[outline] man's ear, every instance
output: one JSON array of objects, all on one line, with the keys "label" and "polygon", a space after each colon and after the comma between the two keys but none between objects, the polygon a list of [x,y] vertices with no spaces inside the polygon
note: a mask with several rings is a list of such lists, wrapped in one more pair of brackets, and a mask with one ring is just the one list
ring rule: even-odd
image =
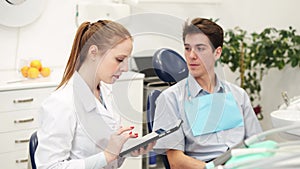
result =
[{"label": "man's ear", "polygon": [[88,51],[89,56],[90,56],[93,61],[96,60],[96,59],[98,52],[99,51],[97,46],[95,45],[91,45]]},{"label": "man's ear", "polygon": [[216,62],[220,57],[222,53],[222,46],[221,48],[220,46],[216,48],[214,52],[214,58]]}]

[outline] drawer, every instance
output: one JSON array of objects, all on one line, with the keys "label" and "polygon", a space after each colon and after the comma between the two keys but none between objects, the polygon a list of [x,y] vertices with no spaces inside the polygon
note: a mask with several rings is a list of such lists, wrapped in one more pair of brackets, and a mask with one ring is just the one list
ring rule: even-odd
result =
[{"label": "drawer", "polygon": [[20,150],[22,151],[18,151],[6,153],[0,153],[0,160],[1,168],[6,169],[27,169],[29,156],[28,150]]},{"label": "drawer", "polygon": [[13,111],[17,110],[30,109],[38,108],[46,97],[48,97],[51,92],[55,90],[55,88],[51,87],[53,88],[46,88],[28,89],[20,90],[6,91],[0,92],[0,106],[1,108],[0,113],[8,111]]},{"label": "drawer", "polygon": [[31,129],[29,130],[25,130],[13,132],[1,133],[0,136],[0,153],[4,153],[13,151],[26,150],[29,148],[29,140],[32,133],[38,129]]},{"label": "drawer", "polygon": [[30,129],[38,127],[39,120],[38,119],[38,109],[33,109],[35,110],[23,110],[10,112],[0,113],[0,122],[1,126],[0,129],[0,133],[4,132],[21,130],[26,129]]}]

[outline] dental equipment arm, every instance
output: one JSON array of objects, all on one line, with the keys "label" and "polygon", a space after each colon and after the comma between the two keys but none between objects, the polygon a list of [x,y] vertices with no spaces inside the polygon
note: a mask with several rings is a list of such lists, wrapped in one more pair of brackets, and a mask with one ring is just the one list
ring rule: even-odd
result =
[{"label": "dental equipment arm", "polygon": [[[241,167],[244,169],[251,169],[256,168],[265,169],[274,168],[277,164],[277,163],[282,161],[289,160],[296,158],[299,158],[300,154],[300,153],[293,153],[295,154],[284,156],[278,156],[266,158],[265,160],[259,160],[261,161],[254,160],[250,160],[246,161],[236,164],[225,165],[223,168],[224,169],[229,169]],[[300,167],[298,166],[299,167],[294,167],[296,168]]]},{"label": "dental equipment arm", "polygon": [[295,123],[293,124],[288,126],[277,128],[272,129],[259,134],[254,135],[245,140],[244,143],[246,146],[246,147],[250,145],[259,141],[261,141],[267,136],[271,134],[277,133],[279,132],[286,131],[298,128],[300,128],[300,123]]},{"label": "dental equipment arm", "polygon": [[243,148],[247,146],[243,143],[245,142],[240,142],[240,143],[230,149],[223,154],[212,161],[213,162],[207,163],[207,164],[205,168],[206,169],[214,168],[216,166],[224,164],[225,162],[231,158],[231,151],[236,148]]},{"label": "dental equipment arm", "polygon": [[213,168],[216,166],[222,165],[232,157],[231,150],[237,148],[245,148],[252,144],[262,140],[267,136],[271,134],[277,133],[279,132],[286,131],[298,128],[300,128],[300,123],[296,123],[291,125],[279,128],[272,129],[261,133],[259,134],[254,135],[243,141],[237,145],[233,147],[223,154],[212,161],[213,162],[207,163],[207,164],[205,168],[208,169]]}]

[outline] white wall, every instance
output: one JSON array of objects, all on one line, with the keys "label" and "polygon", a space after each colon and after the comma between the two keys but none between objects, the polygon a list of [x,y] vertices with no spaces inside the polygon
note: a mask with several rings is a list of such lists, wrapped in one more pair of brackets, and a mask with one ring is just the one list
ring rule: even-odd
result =
[{"label": "white wall", "polygon": [[70,51],[76,28],[74,21],[75,13],[75,2],[71,0],[62,1],[56,0],[48,0],[46,8],[42,15],[32,24],[19,28],[11,28],[1,25],[0,26],[0,43],[1,47],[0,56],[0,70],[15,69],[17,66],[20,58],[38,58],[42,60],[45,65],[54,66],[64,66]]},{"label": "white wall", "polygon": [[[157,12],[171,15],[183,19],[198,17],[203,17],[219,19],[218,23],[224,28],[224,30],[233,28],[238,26],[250,32],[257,31],[261,31],[267,27],[275,27],[279,29],[286,29],[291,26],[298,30],[298,34],[300,34],[300,22],[298,22],[300,15],[297,15],[298,11],[298,5],[300,5],[300,1],[296,0],[277,1],[267,0],[259,1],[261,0],[220,0],[220,3],[216,4],[188,4],[190,3],[172,4],[164,3],[159,5],[152,3],[141,3],[133,8],[133,13],[152,12]],[[264,129],[270,129],[272,126],[269,114],[279,106],[283,101],[281,97],[281,91],[287,91],[290,97],[300,95],[300,88],[299,81],[300,83],[299,68],[297,68],[287,68],[281,71],[275,70],[270,70],[262,82],[262,96],[259,104],[262,106],[264,118],[261,122]],[[224,78],[234,83],[239,84],[234,80],[238,75],[231,72],[225,66],[224,71]],[[177,50],[182,53],[183,49],[179,46]],[[278,139],[276,136],[270,138]],[[162,44],[166,46],[170,44]]]},{"label": "white wall", "polygon": [[[49,0],[46,9],[40,18],[35,22],[27,26],[20,28],[10,28],[0,25],[0,70],[15,69],[18,62],[19,58],[34,57],[42,59],[43,63],[49,66],[56,67],[65,65],[68,58],[76,28],[74,20],[76,1],[70,0],[60,1],[62,0]],[[163,4],[141,2],[137,5],[132,7],[132,14],[137,14],[147,12],[159,13],[166,14],[177,17],[183,21],[188,18],[198,17],[219,18],[218,22],[225,30],[231,28],[238,26],[249,31],[260,31],[267,27],[275,27],[281,29],[286,29],[292,25],[300,34],[300,15],[298,15],[298,8],[300,5],[300,1],[296,0],[262,0],[220,0],[219,4],[176,3],[161,3]],[[277,108],[278,105],[282,103],[281,95],[281,91],[286,90],[290,97],[300,95],[299,85],[300,77],[298,74],[300,68],[287,68],[282,71],[272,70],[265,77],[262,83],[263,84],[262,99],[261,103],[265,120],[263,120],[263,126],[266,130],[271,127],[269,113]],[[139,53],[144,50],[155,49],[159,47],[171,47],[182,53],[183,49],[178,41],[155,35],[149,38],[149,34],[144,36],[136,36],[134,53]],[[226,79],[235,83],[236,74],[232,73],[225,68],[225,75]],[[181,30],[181,25],[174,25],[173,29],[177,29]],[[161,18],[153,18],[158,20]]]}]

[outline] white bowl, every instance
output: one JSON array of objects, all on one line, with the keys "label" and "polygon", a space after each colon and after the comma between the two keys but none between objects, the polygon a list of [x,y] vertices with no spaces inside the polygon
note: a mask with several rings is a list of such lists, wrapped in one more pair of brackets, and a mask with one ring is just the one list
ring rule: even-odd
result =
[{"label": "white bowl", "polygon": [[[272,112],[271,115],[272,124],[274,128],[278,128],[294,124],[296,123],[300,123],[300,111],[296,110],[284,109],[280,109],[282,110],[277,110]],[[285,131],[282,136],[284,136],[285,139],[287,139],[291,140],[300,139],[300,128],[296,129],[290,130],[289,131]]]}]

